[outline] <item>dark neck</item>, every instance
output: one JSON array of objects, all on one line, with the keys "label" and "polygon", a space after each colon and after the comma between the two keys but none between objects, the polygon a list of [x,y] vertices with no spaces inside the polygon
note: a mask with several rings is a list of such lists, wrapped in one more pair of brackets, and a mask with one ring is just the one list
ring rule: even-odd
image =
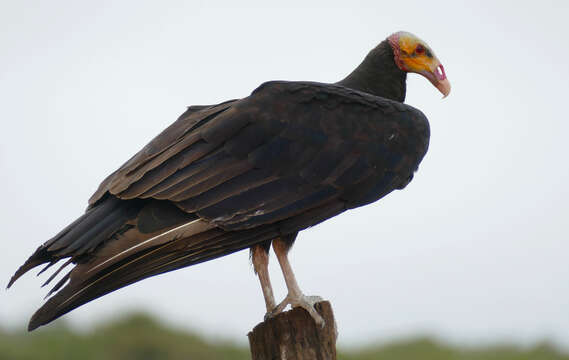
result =
[{"label": "dark neck", "polygon": [[372,49],[360,65],[344,79],[336,84],[350,88],[397,101],[403,102],[405,98],[406,86],[406,73],[398,68],[395,63],[393,51],[387,40],[379,44],[376,48]]}]

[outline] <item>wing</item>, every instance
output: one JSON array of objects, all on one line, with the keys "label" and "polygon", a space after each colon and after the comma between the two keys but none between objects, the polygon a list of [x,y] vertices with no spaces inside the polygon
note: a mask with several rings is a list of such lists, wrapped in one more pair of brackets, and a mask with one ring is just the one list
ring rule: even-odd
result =
[{"label": "wing", "polygon": [[30,329],[46,323],[93,299],[144,278],[216,258],[286,234],[292,234],[351,208],[370,203],[407,184],[427,150],[429,135],[428,122],[421,112],[409,106],[339,86],[304,82],[269,82],[256,89],[249,97],[212,106],[194,106],[103,182],[90,200],[87,212],[75,222],[40,247],[15,274],[9,285],[25,272],[41,263],[48,263],[48,267],[65,258],[77,265],[49,292],[59,291],[31,318]]},{"label": "wing", "polygon": [[247,98],[193,111],[182,117],[107,179],[89,201],[94,205],[106,192],[121,199],[155,199],[169,201],[188,213],[193,213],[225,230],[242,230],[290,219],[320,205],[332,202],[344,209],[362,205],[376,200],[395,189],[404,187],[408,183],[427,149],[429,136],[428,122],[421,112],[409,106],[339,86],[304,82],[270,82],[262,85]]}]

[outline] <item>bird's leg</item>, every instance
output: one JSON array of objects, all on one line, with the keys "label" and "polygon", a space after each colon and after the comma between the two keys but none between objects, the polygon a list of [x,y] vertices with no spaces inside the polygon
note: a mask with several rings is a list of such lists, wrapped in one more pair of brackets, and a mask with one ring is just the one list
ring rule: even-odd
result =
[{"label": "bird's leg", "polygon": [[266,305],[267,312],[265,318],[269,317],[272,311],[276,306],[274,298],[272,286],[270,280],[268,269],[269,254],[268,253],[270,246],[269,242],[267,247],[266,244],[258,244],[251,247],[251,257],[255,273],[258,275]]},{"label": "bird's leg", "polygon": [[276,255],[282,270],[288,291],[288,293],[284,300],[272,310],[271,315],[273,316],[281,312],[289,304],[293,307],[301,307],[307,311],[319,326],[324,327],[324,320],[316,310],[314,306],[317,302],[322,301],[322,298],[315,296],[305,296],[299,287],[287,256],[292,242],[280,238],[273,240],[273,249]]}]

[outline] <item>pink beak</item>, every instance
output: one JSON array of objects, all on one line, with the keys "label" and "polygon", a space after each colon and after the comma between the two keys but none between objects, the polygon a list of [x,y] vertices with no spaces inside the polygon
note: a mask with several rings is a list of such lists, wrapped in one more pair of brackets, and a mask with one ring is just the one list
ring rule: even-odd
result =
[{"label": "pink beak", "polygon": [[444,79],[434,86],[443,94],[443,98],[447,97],[450,92],[451,88],[450,81],[449,83],[448,79]]},{"label": "pink beak", "polygon": [[450,92],[451,88],[450,82],[448,80],[445,73],[444,68],[442,64],[439,64],[436,69],[435,74],[436,79],[437,77],[438,83],[433,85],[443,94],[443,98],[447,97]]},{"label": "pink beak", "polygon": [[443,98],[447,97],[450,92],[451,88],[450,82],[448,80],[445,73],[443,65],[439,63],[434,72],[423,71],[419,72],[424,76],[443,94]]}]

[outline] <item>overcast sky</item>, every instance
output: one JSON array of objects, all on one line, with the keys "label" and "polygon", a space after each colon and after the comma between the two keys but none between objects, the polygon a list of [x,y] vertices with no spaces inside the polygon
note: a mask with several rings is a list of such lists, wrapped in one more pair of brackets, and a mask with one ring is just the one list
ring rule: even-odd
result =
[{"label": "overcast sky", "polygon": [[[471,1],[321,2],[312,6],[288,1],[286,7],[273,7],[262,1],[250,4],[179,1],[5,1],[0,1],[0,188],[2,192],[0,239],[0,277],[4,283],[39,245],[83,212],[88,198],[102,180],[193,104],[210,104],[247,95],[263,81],[275,79],[335,82],[350,72],[375,45],[397,29],[411,31],[429,43],[441,60],[454,89],[445,100],[426,79],[410,74],[406,102],[422,110],[431,121],[431,147],[411,185],[376,203],[339,216],[301,234],[290,256],[303,291],[332,300],[343,345],[426,333],[461,342],[508,340],[528,344],[548,337],[569,347],[569,292],[568,240],[569,190],[567,92],[569,48],[568,1],[476,3]],[[215,261],[145,280],[83,306],[63,318],[82,329],[134,309],[146,309],[177,325],[245,342],[245,334],[264,317],[264,301],[246,251]],[[47,291],[38,287],[44,281],[29,274],[8,291],[0,292],[0,326],[23,328]],[[278,299],[286,292],[276,260],[272,254],[271,274]]]}]

